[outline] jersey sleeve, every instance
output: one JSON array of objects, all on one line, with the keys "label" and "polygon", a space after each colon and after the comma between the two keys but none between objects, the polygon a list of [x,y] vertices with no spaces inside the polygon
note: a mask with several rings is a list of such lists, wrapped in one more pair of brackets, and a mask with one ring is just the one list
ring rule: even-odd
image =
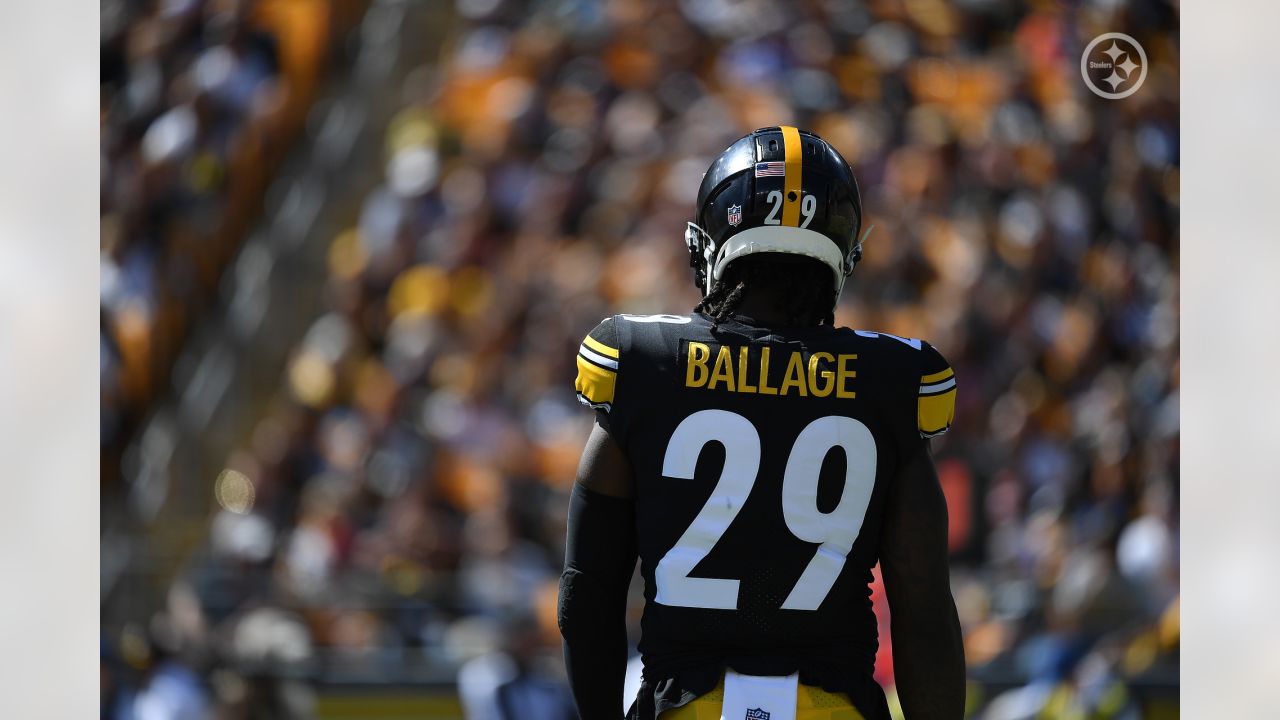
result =
[{"label": "jersey sleeve", "polygon": [[956,394],[956,380],[954,372],[945,358],[927,342],[922,346],[923,358],[918,395],[918,428],[922,437],[929,438],[944,434],[950,427],[954,417]]},{"label": "jersey sleeve", "polygon": [[577,372],[575,387],[579,401],[588,406],[607,413],[612,410],[616,388],[620,354],[617,329],[612,318],[606,318],[583,339],[576,358]]}]

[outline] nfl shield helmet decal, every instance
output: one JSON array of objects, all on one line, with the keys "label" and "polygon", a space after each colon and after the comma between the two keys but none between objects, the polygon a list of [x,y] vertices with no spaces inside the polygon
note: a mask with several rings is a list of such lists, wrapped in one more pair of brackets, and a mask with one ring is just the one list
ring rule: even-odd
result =
[{"label": "nfl shield helmet decal", "polygon": [[[742,205],[733,205],[728,208],[727,215],[729,225],[736,227],[742,222]],[[754,720],[754,718],[750,718],[747,720]]]},{"label": "nfl shield helmet decal", "polygon": [[769,720],[770,716],[770,713],[759,708],[754,709],[747,709],[744,720]]}]

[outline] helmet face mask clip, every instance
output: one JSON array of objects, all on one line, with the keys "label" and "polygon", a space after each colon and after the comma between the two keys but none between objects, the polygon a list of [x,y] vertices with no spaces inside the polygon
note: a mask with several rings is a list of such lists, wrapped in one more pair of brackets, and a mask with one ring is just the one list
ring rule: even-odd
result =
[{"label": "helmet face mask clip", "polygon": [[690,266],[695,270],[695,284],[702,292],[705,297],[709,293],[711,285],[708,276],[707,269],[714,266],[716,247],[713,239],[700,227],[692,222],[687,222],[685,233],[685,242],[690,254]]}]

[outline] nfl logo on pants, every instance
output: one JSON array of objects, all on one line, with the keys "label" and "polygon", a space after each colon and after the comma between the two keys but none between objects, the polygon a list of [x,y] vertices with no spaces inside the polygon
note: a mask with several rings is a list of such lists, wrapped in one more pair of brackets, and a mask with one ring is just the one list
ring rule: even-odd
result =
[{"label": "nfl logo on pants", "polygon": [[744,720],[769,720],[770,716],[770,713],[759,708],[754,709],[747,709]]}]

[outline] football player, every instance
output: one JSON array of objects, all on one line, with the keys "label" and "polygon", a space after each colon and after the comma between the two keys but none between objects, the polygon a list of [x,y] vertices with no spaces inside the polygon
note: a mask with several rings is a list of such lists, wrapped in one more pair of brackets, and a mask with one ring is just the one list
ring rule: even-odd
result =
[{"label": "football player", "polygon": [[906,718],[962,718],[965,676],[960,628],[949,585],[946,505],[930,454],[929,439],[948,430],[953,416],[957,380],[944,357],[925,341],[833,326],[833,306],[861,254],[862,201],[851,168],[834,148],[814,134],[785,126],[760,129],[738,140],[714,161],[702,181],[686,240],[702,299],[691,315],[618,315],[604,320],[583,339],[577,359],[577,397],[598,412],[570,500],[567,555],[561,582],[559,617],[571,685],[583,719],[619,718],[627,653],[624,612],[629,581],[638,555],[646,593],[640,643],[643,681],[627,717],[649,720],[786,720],[888,719],[886,696],[872,677],[878,629],[869,597],[873,566],[880,561],[891,612],[894,670]]}]

